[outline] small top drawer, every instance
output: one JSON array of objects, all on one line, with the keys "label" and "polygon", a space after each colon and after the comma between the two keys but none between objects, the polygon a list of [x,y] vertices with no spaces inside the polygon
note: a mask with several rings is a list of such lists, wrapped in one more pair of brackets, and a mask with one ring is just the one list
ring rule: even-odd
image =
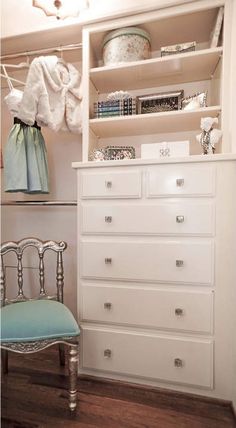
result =
[{"label": "small top drawer", "polygon": [[141,171],[107,172],[92,172],[81,172],[81,197],[84,199],[99,199],[103,198],[107,199],[112,198],[141,198]]},{"label": "small top drawer", "polygon": [[147,172],[147,197],[153,198],[157,197],[174,196],[191,196],[195,195],[200,196],[212,196],[215,192],[215,172],[214,167],[211,167],[203,165],[196,166],[190,165],[177,164],[175,165],[159,165],[155,167],[150,167]]}]

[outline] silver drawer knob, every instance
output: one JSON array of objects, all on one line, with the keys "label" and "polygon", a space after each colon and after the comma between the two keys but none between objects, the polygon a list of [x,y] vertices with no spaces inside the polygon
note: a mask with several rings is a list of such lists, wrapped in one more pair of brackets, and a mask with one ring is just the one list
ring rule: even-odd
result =
[{"label": "silver drawer knob", "polygon": [[182,267],[184,265],[184,261],[182,260],[176,260],[176,267]]},{"label": "silver drawer knob", "polygon": [[112,216],[105,216],[105,222],[107,223],[111,223],[112,221]]},{"label": "silver drawer knob", "polygon": [[110,349],[105,349],[104,352],[104,358],[111,358],[112,352]]},{"label": "silver drawer knob", "polygon": [[111,264],[112,262],[112,258],[105,258],[105,264]]},{"label": "silver drawer knob", "polygon": [[182,187],[184,184],[184,179],[182,178],[177,178],[176,181],[176,186],[178,187]]},{"label": "silver drawer knob", "polygon": [[175,315],[178,316],[182,316],[184,313],[183,309],[181,308],[175,308]]},{"label": "silver drawer knob", "polygon": [[182,359],[178,358],[175,358],[174,361],[174,366],[180,368],[182,368],[184,364]]},{"label": "silver drawer knob", "polygon": [[104,309],[106,309],[110,310],[112,307],[112,303],[109,302],[105,302],[104,305]]},{"label": "silver drawer knob", "polygon": [[108,180],[109,181],[105,181],[105,185],[107,188],[111,188],[112,186],[112,181]]},{"label": "silver drawer knob", "polygon": [[180,215],[176,216],[176,222],[179,223],[183,223],[184,221],[184,217],[185,216]]}]

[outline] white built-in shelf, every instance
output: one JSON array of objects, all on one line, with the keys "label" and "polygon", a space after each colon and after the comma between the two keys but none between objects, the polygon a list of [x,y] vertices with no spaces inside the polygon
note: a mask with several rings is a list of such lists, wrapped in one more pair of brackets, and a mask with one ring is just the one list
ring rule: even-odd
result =
[{"label": "white built-in shelf", "polygon": [[223,51],[222,47],[218,47],[196,51],[164,57],[153,58],[145,60],[126,63],[115,66],[106,66],[90,69],[90,77],[96,89],[101,93],[122,89],[125,90],[131,89],[162,86],[184,82],[207,80],[213,75]]},{"label": "white built-in shelf", "polygon": [[[102,25],[98,31],[92,31],[90,39],[91,43],[90,48],[94,53],[97,63],[102,60],[102,49],[104,37],[111,31],[120,28],[130,26],[137,26],[148,32],[151,38],[151,48],[152,52],[160,51],[161,47],[191,41],[196,41],[198,47],[203,43],[209,42],[211,33],[215,23],[218,10],[217,7],[222,6],[222,0],[214,0],[214,7],[207,9],[201,5],[201,2],[196,2],[192,5],[187,6],[187,13],[173,13],[170,8],[169,14],[166,10],[152,10],[145,14],[139,14],[137,10],[137,16],[125,17],[116,21],[112,20]],[[156,7],[158,8],[158,1],[156,1]],[[186,10],[186,8],[183,4],[182,8]]]},{"label": "white built-in shelf", "polygon": [[166,132],[178,132],[189,131],[199,129],[200,124],[200,120],[202,117],[213,116],[219,116],[221,109],[220,105],[216,106],[207,107],[189,111],[183,110],[155,113],[143,114],[139,114],[131,116],[123,116],[94,119],[90,119],[89,124],[91,129],[97,137],[103,138],[118,137],[136,135],[145,135]]}]

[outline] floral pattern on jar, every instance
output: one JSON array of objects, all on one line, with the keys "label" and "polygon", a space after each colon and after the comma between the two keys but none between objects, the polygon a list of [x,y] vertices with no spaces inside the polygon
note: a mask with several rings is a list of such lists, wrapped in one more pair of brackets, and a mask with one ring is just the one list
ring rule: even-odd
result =
[{"label": "floral pattern on jar", "polygon": [[119,30],[111,33],[104,39],[103,48],[103,57],[104,65],[116,65],[128,62],[143,60],[150,58],[151,45],[150,44],[150,38],[148,34],[142,30],[135,27]]}]

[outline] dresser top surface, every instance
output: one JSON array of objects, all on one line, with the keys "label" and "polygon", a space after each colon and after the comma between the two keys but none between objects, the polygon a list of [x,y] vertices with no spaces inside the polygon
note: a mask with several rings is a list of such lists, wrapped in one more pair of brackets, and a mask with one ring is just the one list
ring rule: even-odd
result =
[{"label": "dresser top surface", "polygon": [[159,159],[143,159],[121,160],[101,161],[97,162],[93,161],[87,162],[72,162],[72,168],[77,169],[113,167],[124,166],[135,166],[163,164],[189,163],[193,163],[200,162],[198,163],[206,162],[229,161],[236,161],[236,153],[224,153],[226,154],[202,155],[195,155],[183,157],[171,157]]}]

